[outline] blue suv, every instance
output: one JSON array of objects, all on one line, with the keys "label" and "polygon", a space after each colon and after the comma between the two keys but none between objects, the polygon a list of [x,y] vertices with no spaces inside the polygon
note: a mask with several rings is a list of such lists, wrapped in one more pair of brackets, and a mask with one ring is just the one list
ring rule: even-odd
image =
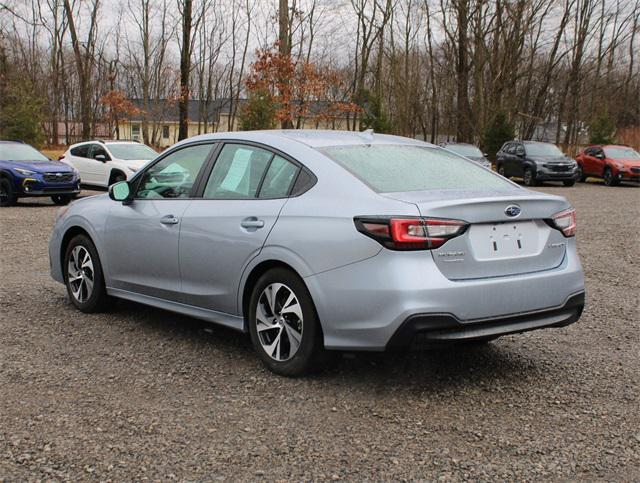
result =
[{"label": "blue suv", "polygon": [[19,197],[49,196],[56,205],[67,205],[80,191],[80,180],[77,170],[63,163],[49,159],[34,148],[24,143],[11,141],[0,141],[0,206],[10,206],[15,204]]}]

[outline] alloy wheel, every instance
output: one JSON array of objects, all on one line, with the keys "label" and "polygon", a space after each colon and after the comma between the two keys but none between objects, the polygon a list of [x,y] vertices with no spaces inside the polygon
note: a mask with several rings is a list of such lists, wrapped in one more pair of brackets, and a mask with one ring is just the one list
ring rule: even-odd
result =
[{"label": "alloy wheel", "polygon": [[72,293],[77,302],[82,303],[86,302],[91,297],[93,290],[95,273],[92,259],[88,250],[83,246],[80,245],[73,248],[69,260],[67,270],[67,279]]},{"label": "alloy wheel", "polygon": [[296,295],[289,287],[281,283],[274,283],[267,286],[260,295],[256,310],[256,328],[259,341],[266,354],[272,359],[281,362],[291,359],[297,352],[301,344],[303,332],[303,317],[302,308]]}]

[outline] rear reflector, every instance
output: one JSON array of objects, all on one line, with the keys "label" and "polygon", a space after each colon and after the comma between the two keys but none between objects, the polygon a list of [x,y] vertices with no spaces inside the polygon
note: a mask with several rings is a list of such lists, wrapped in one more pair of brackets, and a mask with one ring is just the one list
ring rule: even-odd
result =
[{"label": "rear reflector", "polygon": [[459,220],[412,217],[355,217],[354,221],[358,231],[372,238],[388,248],[394,250],[426,250],[438,248],[450,239],[460,235],[467,229],[469,223]]},{"label": "rear reflector", "polygon": [[570,237],[575,236],[576,232],[577,224],[576,212],[574,208],[570,208],[554,215],[551,221],[552,221],[551,226],[559,230],[563,233],[565,237]]}]

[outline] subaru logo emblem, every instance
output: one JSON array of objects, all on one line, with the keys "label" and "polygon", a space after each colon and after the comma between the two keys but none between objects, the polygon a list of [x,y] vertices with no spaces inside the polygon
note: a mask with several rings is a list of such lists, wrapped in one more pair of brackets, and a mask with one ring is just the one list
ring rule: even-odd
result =
[{"label": "subaru logo emblem", "polygon": [[56,177],[62,177],[62,173],[56,173]]},{"label": "subaru logo emblem", "polygon": [[509,217],[513,217],[511,218],[517,217],[521,214],[521,210],[520,206],[513,204],[514,205],[510,205],[505,208],[504,213]]}]

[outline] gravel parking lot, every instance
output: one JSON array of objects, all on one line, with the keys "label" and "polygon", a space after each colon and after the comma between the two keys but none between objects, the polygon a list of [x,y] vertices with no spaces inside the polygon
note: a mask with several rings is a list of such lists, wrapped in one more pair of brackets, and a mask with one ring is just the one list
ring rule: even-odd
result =
[{"label": "gravel parking lot", "polygon": [[578,210],[578,244],[586,274],[588,306],[580,322],[570,327],[502,338],[483,348],[464,347],[420,353],[345,355],[323,374],[301,379],[283,379],[265,370],[253,354],[248,337],[222,328],[128,302],[118,302],[108,314],[82,316],[67,300],[64,287],[49,279],[47,242],[57,210],[47,198],[0,210],[0,480],[54,479],[137,480],[263,479],[272,480],[353,479],[640,479],[640,319],[639,315],[640,187],[608,188],[593,182],[570,188],[545,186],[539,190],[567,196]]}]

